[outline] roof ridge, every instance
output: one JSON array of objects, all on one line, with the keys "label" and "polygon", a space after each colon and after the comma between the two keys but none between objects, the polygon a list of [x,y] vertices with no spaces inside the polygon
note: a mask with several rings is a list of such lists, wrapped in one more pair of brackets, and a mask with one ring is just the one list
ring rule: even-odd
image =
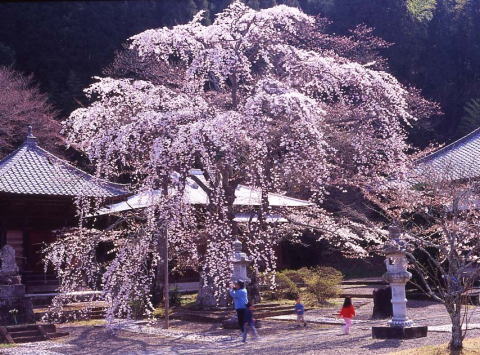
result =
[{"label": "roof ridge", "polygon": [[67,160],[60,157],[39,146],[36,141],[30,139],[0,161],[0,191],[4,192],[25,194],[77,196],[106,197],[128,195],[130,192],[127,184],[123,184],[112,182],[84,171],[71,163]]},{"label": "roof ridge", "polygon": [[466,135],[443,147],[428,155],[417,160],[417,163],[423,163],[435,158],[436,157],[451,150],[451,149],[455,148],[460,145],[467,142],[474,136],[480,133],[480,127],[479,127],[474,130]]},{"label": "roof ridge", "polygon": [[[0,160],[0,172],[3,171],[7,171],[9,170],[9,166],[14,158],[18,156],[16,155],[24,148],[29,146],[30,145],[26,143],[28,142],[24,142],[23,144]],[[25,154],[24,152],[22,155]]]},{"label": "roof ridge", "polygon": [[127,187],[128,185],[129,184],[124,184],[112,182],[102,178],[96,176],[82,170],[71,163],[67,160],[63,159],[48,151],[36,144],[31,148],[34,148],[38,150],[43,154],[49,156],[47,157],[52,157],[57,160],[61,163],[73,169],[81,175],[86,176],[94,180],[104,183],[108,185],[112,185],[120,187]]}]

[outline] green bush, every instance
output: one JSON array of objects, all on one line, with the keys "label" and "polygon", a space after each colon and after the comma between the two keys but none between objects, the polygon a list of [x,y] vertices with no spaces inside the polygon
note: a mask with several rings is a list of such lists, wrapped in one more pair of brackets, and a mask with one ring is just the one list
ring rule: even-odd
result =
[{"label": "green bush", "polygon": [[169,292],[169,305],[172,306],[181,306],[181,295],[178,289],[178,287],[175,287],[174,289]]},{"label": "green bush", "polygon": [[[276,287],[275,292],[269,289],[262,292],[262,298],[269,300],[287,299],[294,300],[302,293],[299,287],[302,287],[302,292],[304,293],[305,301],[313,305],[317,303],[324,304],[331,298],[338,297],[340,290],[340,286],[343,276],[341,272],[332,267],[318,267],[310,268],[304,267],[297,270],[286,270],[276,273]],[[260,279],[266,286],[268,281],[268,275],[262,274]]]},{"label": "green bush", "polygon": [[311,273],[306,281],[307,286],[307,290],[313,295],[320,304],[327,303],[328,299],[338,297],[340,290],[340,285],[343,278],[342,273],[335,269],[330,267],[316,267],[311,269]]},{"label": "green bush", "polygon": [[338,270],[332,267],[318,266],[313,268],[312,269],[312,270],[315,274],[320,275],[327,277],[330,277],[335,278],[339,280],[339,284],[341,282],[343,278],[343,274]]},{"label": "green bush", "polygon": [[297,285],[301,285],[305,283],[305,276],[306,276],[302,269],[298,270],[292,270],[288,269],[278,273],[284,275],[287,277]]},{"label": "green bush", "polygon": [[282,273],[278,273],[276,276],[277,294],[279,298],[283,298],[293,300],[297,298],[299,296],[300,292],[297,286],[296,285],[289,277]]},{"label": "green bush", "polygon": [[278,293],[275,291],[268,290],[261,293],[263,301],[264,300],[272,301],[277,300],[280,298]]},{"label": "green bush", "polygon": [[145,304],[144,300],[140,299],[134,299],[129,302],[129,304],[131,312],[131,316],[135,319],[141,319],[145,314]]}]

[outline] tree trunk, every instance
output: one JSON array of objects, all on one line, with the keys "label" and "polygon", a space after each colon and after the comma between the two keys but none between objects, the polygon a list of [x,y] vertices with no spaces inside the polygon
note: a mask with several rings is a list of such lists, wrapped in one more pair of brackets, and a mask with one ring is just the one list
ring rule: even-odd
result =
[{"label": "tree trunk", "polygon": [[[207,207],[210,213],[219,220],[223,220],[230,225],[232,237],[231,244],[239,234],[238,226],[234,220],[235,212],[233,205],[236,197],[235,192],[239,182],[232,178],[232,168],[226,163],[221,170],[220,176],[220,180],[215,183],[222,185],[225,195],[225,202],[228,207],[226,213],[214,202],[218,201],[213,188],[215,182],[206,177],[211,191],[209,195],[210,203]],[[206,309],[219,307],[224,307],[228,305],[228,292],[227,288],[221,291],[219,300],[215,296],[215,287],[219,287],[212,278],[208,277],[204,268],[200,273],[200,279],[199,292],[195,303],[200,307]],[[226,258],[230,258],[231,255],[225,255]],[[229,280],[231,275],[227,274]]]},{"label": "tree trunk", "polygon": [[152,299],[153,305],[157,307],[162,305],[163,304],[164,282],[164,265],[163,260],[157,264],[155,272],[155,278],[153,288],[153,295]]},{"label": "tree trunk", "polygon": [[450,341],[449,348],[452,350],[461,350],[463,347],[463,339],[461,319],[460,305],[457,304],[453,306],[455,307],[454,311],[450,315],[452,323],[452,336]]},{"label": "tree trunk", "polygon": [[254,304],[257,304],[261,302],[261,297],[258,282],[258,272],[256,269],[252,268],[251,277],[250,275],[251,281],[251,283],[249,284],[247,288],[249,301]]}]

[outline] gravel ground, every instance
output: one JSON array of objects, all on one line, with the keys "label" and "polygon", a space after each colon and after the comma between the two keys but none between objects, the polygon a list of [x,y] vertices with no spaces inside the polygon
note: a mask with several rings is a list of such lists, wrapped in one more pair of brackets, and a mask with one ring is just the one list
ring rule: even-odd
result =
[{"label": "gravel ground", "polygon": [[[447,343],[451,334],[447,332],[429,332],[428,337],[411,340],[377,340],[371,338],[371,325],[384,324],[384,321],[368,321],[372,306],[370,302],[358,308],[358,319],[365,320],[354,325],[350,336],[341,335],[340,325],[325,325],[312,323],[306,328],[296,328],[292,322],[280,321],[264,321],[259,333],[261,338],[256,341],[249,341],[245,344],[241,342],[237,331],[225,330],[215,324],[203,324],[174,321],[168,332],[159,327],[146,324],[125,323],[121,325],[122,329],[110,330],[102,326],[91,327],[74,327],[67,325],[60,327],[70,332],[70,336],[53,341],[22,345],[13,348],[0,350],[1,354],[23,355],[30,354],[46,355],[67,354],[123,354],[255,354],[259,353],[266,354],[386,354],[390,352],[427,345]],[[418,324],[443,325],[450,323],[442,305],[421,301],[409,302],[409,314]],[[310,311],[309,317],[313,320],[331,314],[331,310]],[[471,323],[480,323],[480,308],[474,308]],[[480,329],[469,330],[467,337],[480,337]]]}]

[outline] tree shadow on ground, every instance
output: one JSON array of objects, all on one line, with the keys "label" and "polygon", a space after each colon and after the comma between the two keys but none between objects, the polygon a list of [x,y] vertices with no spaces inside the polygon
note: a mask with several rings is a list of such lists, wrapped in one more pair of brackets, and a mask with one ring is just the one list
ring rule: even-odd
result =
[{"label": "tree shadow on ground", "polygon": [[368,344],[361,347],[361,348],[371,350],[375,350],[387,348],[399,348],[402,342],[400,339],[384,339],[386,340],[379,341],[372,344]]},{"label": "tree shadow on ground", "polygon": [[[89,328],[74,333],[72,339],[66,341],[64,350],[61,346],[54,350],[61,353],[72,355],[89,354],[103,355],[101,354],[126,354],[149,353],[155,350],[155,346],[158,345],[160,339],[155,339],[152,334],[152,344],[148,342],[130,337],[124,337],[121,333],[107,329]],[[176,340],[175,339],[169,340],[161,339],[161,345],[168,345]],[[143,336],[149,336],[144,334]]]},{"label": "tree shadow on ground", "polygon": [[442,304],[436,301],[428,300],[409,300],[407,303],[407,308],[422,308],[435,305],[437,305]]}]

